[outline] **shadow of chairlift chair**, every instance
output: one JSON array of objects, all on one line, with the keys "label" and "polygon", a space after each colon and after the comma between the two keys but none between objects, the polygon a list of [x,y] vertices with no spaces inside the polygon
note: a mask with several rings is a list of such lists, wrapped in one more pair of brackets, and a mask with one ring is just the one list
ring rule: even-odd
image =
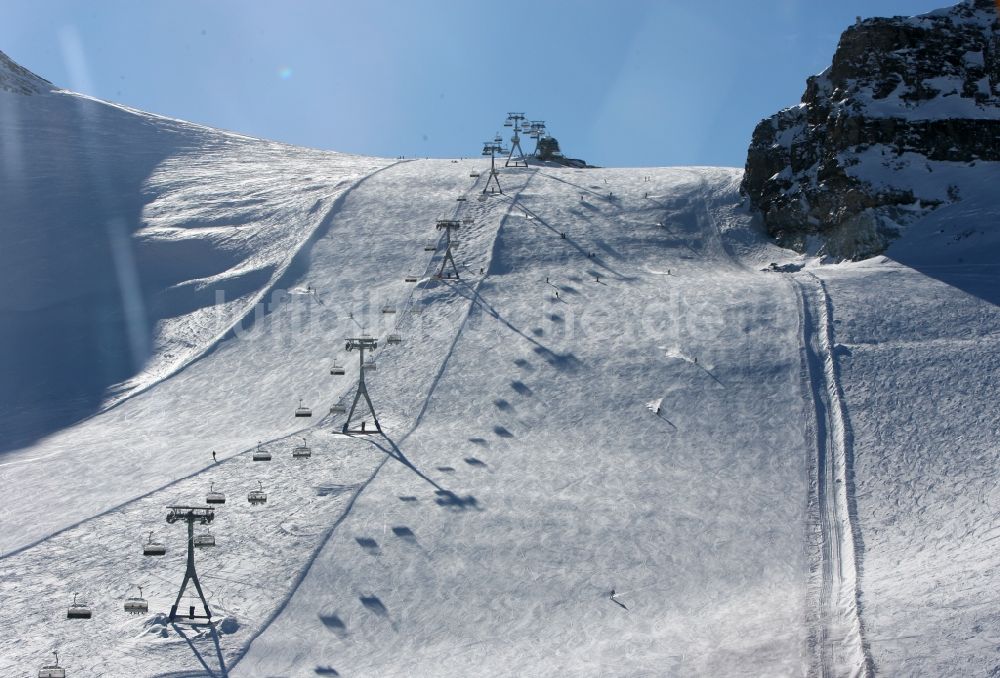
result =
[{"label": "shadow of chairlift chair", "polygon": [[417,275],[406,275],[404,279],[404,282],[411,283],[415,283],[419,280]]},{"label": "shadow of chairlift chair", "polygon": [[263,489],[262,482],[258,480],[259,489],[251,491],[248,495],[248,502],[252,505],[259,505],[267,503],[267,495]]},{"label": "shadow of chairlift chair", "polygon": [[272,457],[270,452],[265,448],[264,449],[259,441],[257,448],[253,453],[252,458],[253,461],[271,461]]},{"label": "shadow of chairlift chair", "polygon": [[299,406],[295,410],[295,417],[311,417],[312,413],[311,408],[303,406],[301,398],[299,401]]},{"label": "shadow of chairlift chair", "polygon": [[226,501],[225,494],[214,490],[214,483],[210,483],[210,492],[206,496],[205,502],[208,504],[225,504]]},{"label": "shadow of chairlift chair", "polygon": [[471,217],[464,217],[462,220],[463,225],[470,225],[474,223],[474,219]]},{"label": "shadow of chairlift chair", "polygon": [[342,414],[346,413],[346,406],[340,403],[336,403],[330,407],[330,414]]},{"label": "shadow of chairlift chair", "polygon": [[341,376],[345,375],[346,371],[344,366],[338,365],[335,359],[332,367],[330,368],[330,375]]},{"label": "shadow of chairlift chair", "polygon": [[74,593],[73,603],[67,608],[67,619],[91,619],[92,615],[92,611],[90,607],[84,603],[77,600],[78,594]]},{"label": "shadow of chairlift chair", "polygon": [[400,334],[396,333],[392,333],[387,336],[386,341],[387,344],[398,344],[402,343],[402,338]]},{"label": "shadow of chairlift chair", "polygon": [[200,548],[207,547],[216,547],[216,540],[214,535],[206,528],[205,532],[201,532],[193,537],[193,545]]},{"label": "shadow of chairlift chair", "polygon": [[137,586],[139,593],[139,597],[129,597],[124,600],[124,611],[129,614],[134,615],[138,615],[147,613],[149,608],[148,602],[143,596],[141,586]]},{"label": "shadow of chairlift chair", "polygon": [[66,678],[66,673],[65,668],[61,667],[60,668],[57,651],[53,651],[54,657],[55,655],[54,663],[44,665],[39,669],[38,678]]},{"label": "shadow of chairlift chair", "polygon": [[382,306],[381,311],[384,314],[395,314],[396,310],[395,306],[388,303]]},{"label": "shadow of chairlift chair", "polygon": [[143,546],[143,556],[162,556],[166,555],[166,546],[162,543],[153,541],[153,533],[152,530],[149,534],[148,541]]},{"label": "shadow of chairlift chair", "polygon": [[293,459],[303,459],[311,457],[311,450],[307,443],[306,438],[302,437],[302,444],[294,448],[292,454]]}]

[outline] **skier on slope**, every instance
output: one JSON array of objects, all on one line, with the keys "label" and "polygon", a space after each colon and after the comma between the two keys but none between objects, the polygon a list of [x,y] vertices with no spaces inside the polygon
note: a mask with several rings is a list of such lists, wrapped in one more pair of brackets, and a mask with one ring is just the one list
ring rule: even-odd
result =
[{"label": "skier on slope", "polygon": [[212,455],[214,464],[215,463],[217,463],[216,452],[215,450],[212,450]]}]

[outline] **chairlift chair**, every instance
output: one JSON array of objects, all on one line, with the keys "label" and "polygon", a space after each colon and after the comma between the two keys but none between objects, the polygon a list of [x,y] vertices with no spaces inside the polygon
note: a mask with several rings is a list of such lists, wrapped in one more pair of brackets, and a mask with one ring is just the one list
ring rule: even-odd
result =
[{"label": "chairlift chair", "polygon": [[463,225],[470,225],[474,223],[474,219],[471,217],[464,217],[462,220]]},{"label": "chairlift chair", "polygon": [[392,314],[396,313],[396,307],[390,304],[387,304],[382,307],[381,312],[384,314]]},{"label": "chairlift chair", "polygon": [[408,275],[403,279],[407,283],[416,283],[418,279],[419,278],[415,275]]},{"label": "chairlift chair", "polygon": [[166,548],[165,544],[153,541],[153,532],[151,531],[148,538],[148,542],[143,545],[143,556],[164,556],[166,553]]},{"label": "chairlift chair", "polygon": [[336,359],[333,365],[330,370],[330,375],[343,376],[346,372],[345,367],[337,364]]},{"label": "chairlift chair", "polygon": [[207,504],[225,504],[226,500],[224,493],[215,491],[214,488],[214,483],[210,483],[210,492],[206,496],[205,500]]},{"label": "chairlift chair", "polygon": [[66,678],[66,673],[64,668],[59,666],[58,655],[57,651],[52,651],[55,656],[55,660],[53,664],[48,664],[44,665],[39,669],[38,678]]},{"label": "chairlift chair", "polygon": [[295,447],[292,454],[293,458],[307,458],[311,457],[311,450],[307,443],[305,438],[302,438],[302,445]]},{"label": "chairlift chair", "polygon": [[254,452],[252,458],[253,461],[272,461],[271,453],[267,449],[262,447],[260,442],[258,446]]},{"label": "chairlift chair", "polygon": [[461,196],[457,198],[456,201],[461,202],[466,202],[467,200],[467,198],[465,196]]},{"label": "chairlift chair", "polygon": [[402,338],[400,334],[394,333],[388,335],[386,341],[389,344],[399,344],[402,342]]},{"label": "chairlift chair", "polygon": [[330,414],[341,414],[346,413],[346,407],[342,404],[338,403],[330,406]]},{"label": "chairlift chair", "polygon": [[437,251],[437,241],[428,241],[424,246],[424,251]]},{"label": "chairlift chair", "polygon": [[472,171],[474,172],[470,172],[469,177],[472,178],[479,178],[480,176],[480,172],[476,171]]},{"label": "chairlift chair", "polygon": [[362,366],[362,370],[363,369],[367,371],[376,371],[377,369],[376,364],[373,358],[368,358]]},{"label": "chairlift chair", "polygon": [[193,538],[193,545],[196,547],[216,547],[216,540],[213,534],[206,530],[206,531],[195,535]]},{"label": "chairlift chair", "polygon": [[78,602],[76,593],[74,593],[73,603],[68,607],[67,614],[67,619],[90,619],[92,616],[92,609],[84,603]]},{"label": "chairlift chair", "polygon": [[295,410],[295,417],[311,417],[312,413],[311,408],[302,405],[302,398],[299,401],[299,406]]},{"label": "chairlift chair", "polygon": [[258,480],[259,486],[259,490],[252,490],[248,495],[248,502],[252,505],[259,505],[267,503],[267,495],[263,489],[262,482]]},{"label": "chairlift chair", "polygon": [[124,611],[129,614],[136,615],[147,613],[149,608],[148,602],[143,596],[141,586],[137,586],[139,593],[139,597],[129,597],[124,600]]}]

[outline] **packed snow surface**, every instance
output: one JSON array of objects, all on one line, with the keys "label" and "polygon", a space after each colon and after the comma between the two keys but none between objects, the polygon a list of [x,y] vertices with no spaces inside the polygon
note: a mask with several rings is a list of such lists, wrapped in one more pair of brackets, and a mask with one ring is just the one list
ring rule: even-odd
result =
[{"label": "packed snow surface", "polygon": [[[749,676],[986,675],[993,671],[1000,620],[995,612],[998,446],[998,207],[987,180],[917,220],[883,258],[829,266],[770,246],[739,202],[740,170],[709,168],[585,170],[536,166],[502,172],[503,195],[483,196],[482,161],[390,161],[311,151],[221,133],[57,92],[0,95],[13,116],[0,121],[6,170],[22,188],[0,188],[21,227],[5,227],[0,274],[12,287],[0,327],[5,342],[29,326],[38,345],[5,346],[4,395],[23,409],[4,412],[5,447],[0,457],[0,675],[34,675],[56,649],[70,676]],[[218,544],[195,551],[215,627],[166,623],[184,571],[185,527],[165,522],[167,505],[203,504],[210,489],[226,493],[209,530]],[[364,372],[383,434],[339,434],[359,376],[358,353],[345,351],[344,338],[366,333],[378,338],[374,370]],[[106,304],[112,354],[137,363],[90,371],[86,353],[57,354],[96,298]],[[43,166],[32,145],[45,129],[90,129],[68,143],[89,171]],[[437,219],[457,219],[459,278],[436,278],[444,254]],[[91,378],[61,412],[46,413],[46,394]],[[140,585],[151,610],[132,618],[122,608]],[[65,618],[74,594],[94,611],[89,621]],[[163,558],[141,555],[149,535],[168,547]],[[268,502],[251,506],[247,493],[263,487]],[[362,409],[350,423],[372,427],[372,413]],[[128,275],[139,278],[141,294],[128,299]],[[115,199],[87,205],[91,188]],[[18,402],[11,374],[32,398]],[[258,440],[273,458],[254,462]],[[300,398],[313,417],[294,417]]]}]

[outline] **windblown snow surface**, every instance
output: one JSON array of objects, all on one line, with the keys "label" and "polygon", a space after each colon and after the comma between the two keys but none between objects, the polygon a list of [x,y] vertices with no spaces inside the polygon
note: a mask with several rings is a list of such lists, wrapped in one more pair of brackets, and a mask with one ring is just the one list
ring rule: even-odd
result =
[{"label": "windblown snow surface", "polygon": [[[885,258],[826,266],[769,246],[739,202],[740,170],[712,168],[582,170],[539,166],[502,172],[503,194],[482,199],[481,161],[421,160],[395,163],[267,144],[58,93],[23,96],[14,108],[84,106],[116,121],[96,126],[109,146],[133,128],[174,142],[107,191],[134,202],[137,215],[120,247],[137,257],[151,239],[164,248],[149,267],[173,272],[149,286],[157,298],[189,280],[204,296],[184,313],[156,315],[148,356],[88,419],[55,428],[0,455],[0,675],[34,675],[55,649],[72,676],[745,676],[984,675],[993,670],[1000,619],[995,612],[997,473],[997,204],[987,191],[963,185],[964,199],[919,220]],[[164,522],[167,504],[202,504],[211,484],[228,495],[211,529],[219,544],[195,555],[217,623],[214,628],[165,623],[184,570],[184,527]],[[53,170],[26,183],[19,227],[5,226],[3,244],[25,237],[43,254],[82,225],[43,199],[48,181],[72,181],[73,172]],[[331,404],[348,404],[360,368],[342,340],[365,331],[380,339],[369,386],[385,435],[339,436],[345,415],[328,415]],[[19,276],[49,276],[37,293],[37,342],[46,346],[45,322],[65,332],[70,308],[91,308],[59,274],[24,255]],[[460,280],[434,278],[442,257],[436,219],[458,218]],[[234,306],[216,309],[214,292],[245,270],[264,270]],[[4,117],[2,138],[31,144],[36,116]],[[17,372],[44,381],[58,368],[37,355]],[[142,585],[151,613],[130,618],[121,606]],[[65,619],[75,593],[93,605],[91,620]],[[162,559],[140,555],[149,531],[169,547]],[[246,503],[259,480],[269,495],[263,507]],[[803,265],[796,273],[764,272],[770,261]],[[274,454],[270,463],[250,460],[258,439]],[[117,146],[120,165],[150,145]],[[16,416],[4,419],[4,438],[23,434]],[[311,420],[292,417],[300,397],[314,411]],[[304,438],[313,450],[308,460],[290,456]],[[330,375],[332,360],[348,366],[346,376]],[[3,324],[27,322],[6,308]]]}]

